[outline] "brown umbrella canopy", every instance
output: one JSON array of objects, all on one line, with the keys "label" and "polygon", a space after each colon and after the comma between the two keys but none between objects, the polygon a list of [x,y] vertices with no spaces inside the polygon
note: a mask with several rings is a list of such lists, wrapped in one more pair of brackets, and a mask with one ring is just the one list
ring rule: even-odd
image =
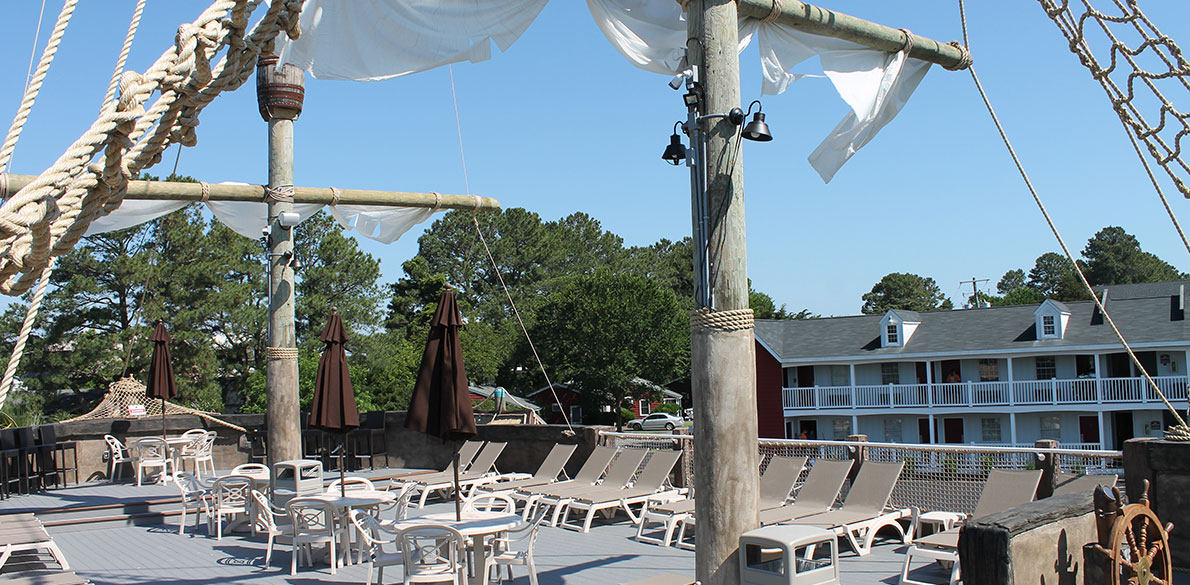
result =
[{"label": "brown umbrella canopy", "polygon": [[439,437],[444,440],[471,438],[477,433],[459,336],[459,329],[462,323],[454,293],[448,289],[440,297],[438,306],[430,325],[430,331],[408,411],[406,428]]},{"label": "brown umbrella canopy", "polygon": [[317,374],[315,391],[309,421],[311,427],[337,432],[342,432],[359,427],[359,415],[350,378],[343,345],[347,338],[342,320],[334,310],[320,337],[326,345],[320,361]]},{"label": "brown umbrella canopy", "polygon": [[162,321],[158,320],[151,338],[153,345],[153,350],[146,389],[147,396],[164,400],[172,398],[176,395],[176,389],[169,345],[171,337]]}]

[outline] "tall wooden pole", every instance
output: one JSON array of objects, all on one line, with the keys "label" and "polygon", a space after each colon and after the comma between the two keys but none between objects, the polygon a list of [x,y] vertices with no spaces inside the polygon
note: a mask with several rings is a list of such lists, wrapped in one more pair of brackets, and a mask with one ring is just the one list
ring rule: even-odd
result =
[{"label": "tall wooden pole", "polygon": [[758,433],[755,385],[754,340],[747,279],[745,225],[739,126],[722,115],[740,106],[737,15],[735,0],[691,0],[684,2],[688,25],[688,63],[699,68],[701,126],[705,138],[701,160],[705,166],[707,229],[705,236],[709,263],[710,306],[698,307],[703,315],[692,317],[692,384],[695,418],[695,471],[697,531],[696,576],[704,585],[738,585],[738,540],[741,534],[758,526]]},{"label": "tall wooden pole", "polygon": [[266,388],[268,424],[267,435],[267,456],[269,464],[301,457],[301,443],[294,299],[294,271],[291,265],[293,250],[292,228],[282,226],[278,217],[293,210],[293,124],[300,114],[304,92],[304,71],[290,65],[278,66],[276,56],[264,56],[258,61],[257,79],[258,101],[262,117],[268,122],[268,161],[269,165],[268,206],[269,234],[267,240],[269,319],[266,353]]}]

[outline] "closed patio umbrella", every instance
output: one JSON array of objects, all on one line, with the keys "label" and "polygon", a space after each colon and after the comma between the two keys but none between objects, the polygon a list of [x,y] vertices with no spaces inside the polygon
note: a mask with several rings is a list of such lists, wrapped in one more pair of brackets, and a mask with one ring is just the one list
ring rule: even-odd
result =
[{"label": "closed patio umbrella", "polygon": [[[445,441],[463,440],[475,436],[477,432],[463,359],[459,331],[462,321],[455,296],[448,286],[440,297],[437,309],[430,323],[430,329],[407,414],[406,428],[438,437]],[[458,480],[458,452],[452,457],[456,483],[455,496],[456,518],[460,516]]]},{"label": "closed patio umbrella", "polygon": [[[343,345],[347,338],[342,320],[334,308],[332,314],[319,339],[326,344],[319,363],[314,394],[309,422],[310,427],[340,434],[339,457],[339,466],[341,481],[345,473],[343,462],[343,451],[346,433],[360,426],[359,415],[350,378]],[[341,493],[345,496],[344,482],[340,481]]]},{"label": "closed patio umbrella", "polygon": [[165,401],[176,396],[176,388],[169,345],[171,338],[162,320],[158,320],[151,338],[153,348],[146,390],[147,397],[160,398],[162,409],[163,440],[166,434]]}]

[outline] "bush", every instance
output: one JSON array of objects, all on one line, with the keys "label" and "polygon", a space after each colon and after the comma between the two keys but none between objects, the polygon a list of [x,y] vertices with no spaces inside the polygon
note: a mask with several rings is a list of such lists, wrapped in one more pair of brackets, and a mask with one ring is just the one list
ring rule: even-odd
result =
[{"label": "bush", "polygon": [[671,414],[680,416],[681,410],[682,410],[680,405],[675,403],[661,403],[654,408],[653,411]]},{"label": "bush", "polygon": [[621,407],[620,411],[620,415],[622,419],[625,423],[638,417],[630,410],[626,408]]}]

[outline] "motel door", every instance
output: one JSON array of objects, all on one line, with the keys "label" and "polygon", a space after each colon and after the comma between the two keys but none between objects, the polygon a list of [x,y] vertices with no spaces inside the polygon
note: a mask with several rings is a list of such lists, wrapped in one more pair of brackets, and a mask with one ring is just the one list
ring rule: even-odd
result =
[{"label": "motel door", "polygon": [[948,444],[959,444],[964,443],[964,427],[962,418],[943,418],[944,442]]},{"label": "motel door", "polygon": [[918,418],[919,443],[924,444],[929,444],[933,442],[930,437],[929,428],[929,422],[928,418]]}]

